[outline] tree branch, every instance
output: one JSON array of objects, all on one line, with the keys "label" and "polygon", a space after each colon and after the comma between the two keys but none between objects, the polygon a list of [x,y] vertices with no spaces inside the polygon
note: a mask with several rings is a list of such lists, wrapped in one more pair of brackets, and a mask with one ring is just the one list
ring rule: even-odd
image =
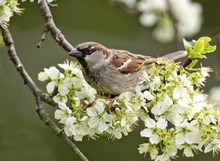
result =
[{"label": "tree branch", "polygon": [[6,26],[5,28],[1,28],[2,30],[2,34],[5,44],[6,45],[8,49],[8,53],[10,58],[15,66],[17,70],[23,79],[25,83],[29,88],[35,97],[36,101],[36,106],[37,104],[36,110],[41,120],[58,136],[63,139],[63,141],[67,143],[70,147],[80,159],[80,160],[84,161],[88,161],[88,160],[76,146],[62,131],[50,118],[48,113],[44,110],[42,103],[42,100],[47,102],[49,104],[53,104],[52,99],[46,94],[41,91],[34,82],[29,75],[25,69],[18,56],[15,48],[13,39],[9,30]]},{"label": "tree branch", "polygon": [[61,32],[56,26],[54,22],[53,17],[51,13],[50,9],[46,1],[47,0],[41,0],[39,4],[40,9],[44,18],[45,18],[46,24],[46,28],[50,31],[51,35],[59,45],[63,47],[64,50],[68,51],[68,52],[72,50],[73,46],[66,40],[64,36]]}]

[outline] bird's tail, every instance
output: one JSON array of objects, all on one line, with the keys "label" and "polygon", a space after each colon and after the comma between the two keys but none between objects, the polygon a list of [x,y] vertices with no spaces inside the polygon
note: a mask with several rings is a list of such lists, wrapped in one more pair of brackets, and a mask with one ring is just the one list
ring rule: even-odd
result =
[{"label": "bird's tail", "polygon": [[188,53],[187,55],[187,51],[181,50],[179,51],[178,51],[164,55],[164,56],[161,57],[164,59],[177,61],[175,62],[184,62],[186,60]]}]

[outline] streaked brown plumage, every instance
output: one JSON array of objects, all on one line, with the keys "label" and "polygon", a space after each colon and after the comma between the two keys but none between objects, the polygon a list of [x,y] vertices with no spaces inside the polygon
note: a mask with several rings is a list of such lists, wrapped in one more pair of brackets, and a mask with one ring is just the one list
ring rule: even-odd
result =
[{"label": "streaked brown plumage", "polygon": [[[76,57],[78,61],[79,61],[83,68],[83,74],[87,82],[98,91],[106,94],[117,95],[123,92],[128,91],[135,92],[135,87],[139,84],[142,91],[148,88],[146,84],[142,82],[140,77],[143,71],[148,69],[152,63],[155,63],[159,58],[153,58],[149,56],[145,56],[137,54],[134,54],[126,50],[122,50],[110,49],[98,43],[94,42],[86,42],[76,46],[69,54],[71,56]],[[180,51],[165,55],[161,58],[171,60],[179,60],[184,58],[188,55],[186,51]]]}]

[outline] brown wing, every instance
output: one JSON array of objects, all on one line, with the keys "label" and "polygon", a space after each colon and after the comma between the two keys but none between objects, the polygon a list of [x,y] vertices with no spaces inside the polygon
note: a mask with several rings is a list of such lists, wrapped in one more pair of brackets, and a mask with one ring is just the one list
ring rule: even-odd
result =
[{"label": "brown wing", "polygon": [[113,50],[114,54],[113,60],[113,64],[116,68],[116,69],[122,73],[130,73],[138,71],[143,66],[147,66],[158,60],[156,58],[152,58],[148,56],[139,55],[137,54],[133,54],[128,51],[122,50]]}]

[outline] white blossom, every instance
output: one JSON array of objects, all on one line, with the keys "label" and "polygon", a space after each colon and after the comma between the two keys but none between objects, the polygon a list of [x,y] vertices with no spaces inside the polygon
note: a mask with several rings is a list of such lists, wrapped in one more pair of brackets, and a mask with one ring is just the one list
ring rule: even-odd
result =
[{"label": "white blossom", "polygon": [[216,124],[217,122],[217,120],[214,115],[210,114],[206,115],[203,117],[203,123],[206,125],[208,125],[212,123],[212,124]]},{"label": "white blossom", "polygon": [[38,80],[42,81],[43,82],[47,81],[49,79],[48,75],[44,72],[40,72],[38,75]]},{"label": "white blossom", "polygon": [[50,94],[54,91],[56,84],[53,80],[52,82],[49,82],[46,87],[48,93]]},{"label": "white blossom", "polygon": [[218,102],[220,102],[220,96],[219,98],[220,94],[220,86],[216,86],[212,87],[209,93],[210,100]]},{"label": "white blossom", "polygon": [[76,62],[71,62],[73,61],[69,62],[68,60],[62,64],[58,64],[58,66],[66,71],[71,71],[71,74],[73,74],[77,76],[78,77],[82,78],[83,76],[82,77],[82,72],[80,68],[77,64]]},{"label": "white blossom", "polygon": [[169,156],[168,156],[164,154],[160,155],[158,155],[155,160],[156,161],[169,161],[170,160]]},{"label": "white blossom", "polygon": [[[117,1],[125,4],[128,8],[137,10],[141,13],[139,19],[139,20],[142,25],[147,27],[154,26],[153,36],[159,41],[161,42],[165,42],[165,43],[173,40],[175,36],[175,30],[173,26],[176,25],[178,33],[179,38],[185,37],[187,36],[191,36],[199,32],[201,27],[202,17],[201,19],[202,11],[202,7],[198,2],[194,2],[191,0],[169,0],[169,5],[167,0],[142,0],[138,1],[134,0],[114,0],[112,1]],[[174,21],[172,16],[175,16],[175,23]],[[171,11],[173,15],[169,15],[170,11]]]},{"label": "white blossom", "polygon": [[177,88],[174,88],[173,93],[173,97],[176,101],[177,100],[180,98],[181,91],[182,92],[180,88],[179,87],[175,87]]},{"label": "white blossom", "polygon": [[138,150],[140,151],[138,152],[142,154],[145,153],[143,154],[150,153],[150,156],[153,161],[157,156],[159,152],[156,146],[152,144],[148,143],[142,143],[144,144],[140,144]]},{"label": "white blossom", "polygon": [[150,101],[154,99],[155,98],[150,92],[146,90],[146,91],[143,92],[144,97],[148,100]]},{"label": "white blossom", "polygon": [[18,0],[1,0],[0,5],[1,10],[0,13],[0,26],[4,27],[3,28],[7,26],[10,20],[10,19],[14,14],[15,13],[21,14],[20,13],[22,12],[22,8],[21,10],[18,6],[19,5]]},{"label": "white blossom", "polygon": [[201,139],[201,136],[197,121],[191,121],[189,124],[187,120],[183,120],[185,121],[181,123],[177,128],[177,132],[178,132],[176,136],[175,141],[178,145],[181,145],[185,143],[191,144],[196,143],[200,143]]},{"label": "white blossom", "polygon": [[165,129],[166,128],[168,124],[165,118],[161,118],[161,116],[156,123],[157,128],[161,129]]},{"label": "white blossom", "polygon": [[220,149],[220,138],[218,137],[219,138],[215,138],[212,142],[211,140],[205,148],[204,153],[209,153],[207,152],[213,151],[214,154],[218,152]]},{"label": "white blossom", "polygon": [[152,118],[148,118],[145,120],[145,124],[146,128],[145,129],[141,131],[140,135],[143,137],[145,137],[149,138],[150,143],[153,144],[158,144],[161,139],[159,135],[157,134],[156,129],[159,129],[164,130],[167,126],[167,121],[163,118],[159,118],[156,123],[155,120],[151,119]]},{"label": "white blossom", "polygon": [[152,81],[151,84],[152,91],[153,89],[154,91],[156,87],[157,89],[161,84],[161,80],[159,76],[155,76]]},{"label": "white blossom", "polygon": [[103,113],[104,111],[106,102],[104,100],[100,99],[99,98],[96,102],[95,106],[91,107],[86,110],[87,113],[90,118],[89,117],[88,126],[91,128],[97,128],[100,133],[102,133],[107,130],[107,129],[109,126],[108,121],[110,120],[105,120],[105,117],[102,117],[104,113]]},{"label": "white blossom", "polygon": [[154,14],[150,13],[143,13],[139,18],[140,23],[145,26],[152,26],[158,21],[158,17]]},{"label": "white blossom", "polygon": [[149,144],[147,143],[142,143],[144,144],[140,144],[138,149],[140,154],[144,154],[142,153],[146,154],[149,150]]},{"label": "white blossom", "polygon": [[67,96],[63,96],[59,94],[57,94],[57,95],[53,97],[53,101],[57,103],[67,103],[68,99]]},{"label": "white blossom", "polygon": [[58,79],[60,73],[58,69],[55,67],[53,66],[49,68],[50,69],[45,68],[44,71],[47,76],[52,80],[54,80]]},{"label": "white blossom", "polygon": [[59,103],[58,105],[60,109],[61,110],[57,109],[55,112],[55,119],[60,120],[59,122],[62,123],[66,123],[66,121],[68,118],[69,116],[70,118],[72,111],[68,108],[70,107],[65,106],[67,105],[63,103]]}]

